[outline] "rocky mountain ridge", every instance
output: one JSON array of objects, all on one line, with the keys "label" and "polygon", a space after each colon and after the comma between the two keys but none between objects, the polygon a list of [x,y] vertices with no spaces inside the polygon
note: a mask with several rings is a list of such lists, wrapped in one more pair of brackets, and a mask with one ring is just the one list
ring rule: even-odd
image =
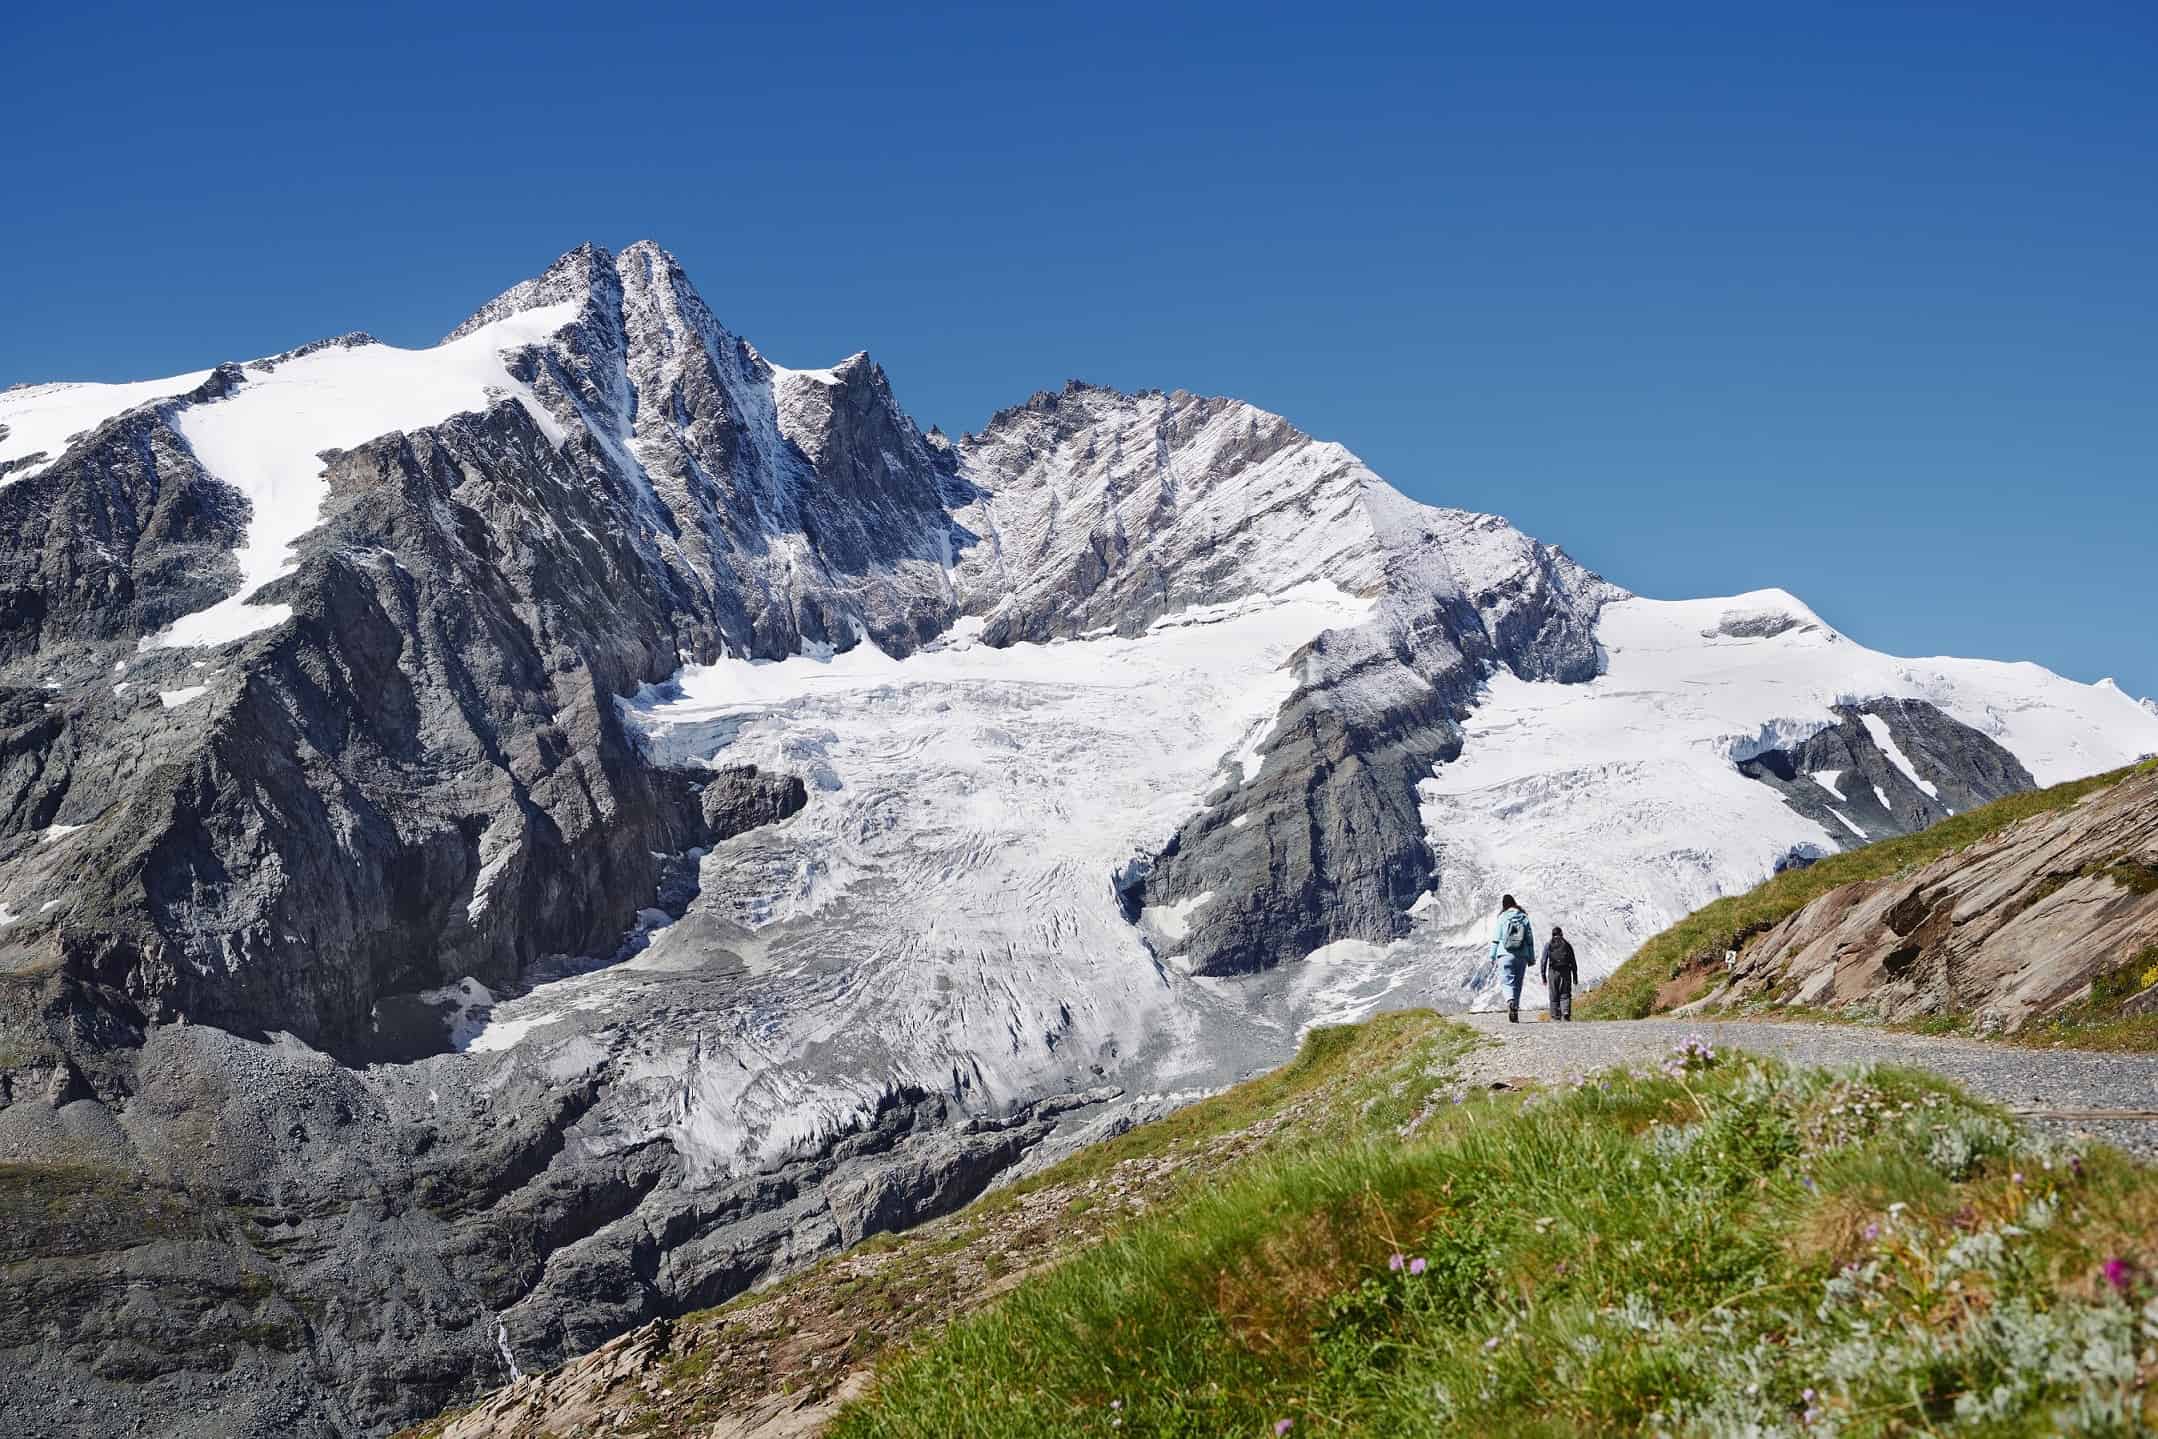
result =
[{"label": "rocky mountain ridge", "polygon": [[1736,962],[1679,1012],[1703,1012],[1765,1000],[1894,1021],[1955,1018],[1988,1032],[2013,1033],[2100,996],[2121,1016],[2158,1011],[2158,773],[2146,770],[2060,811],[2033,816],[1911,873],[1837,887],[1742,946]]},{"label": "rocky mountain ridge", "polygon": [[[127,1223],[32,1228],[4,1278],[0,1415],[14,1432],[116,1433],[180,1419],[207,1433],[373,1433],[845,1245],[949,1209],[1041,1154],[1282,1057],[1302,1026],[1417,994],[1458,1003],[1489,996],[1479,933],[1495,879],[1514,882],[1607,949],[1788,857],[1893,830],[1964,798],[2158,746],[2158,717],[2033,668],[1890,660],[1847,642],[1786,595],[1672,604],[1636,599],[1497,517],[1411,503],[1346,451],[1237,401],[1072,385],[1036,395],[957,441],[916,427],[870,359],[790,371],[721,326],[665,251],[578,248],[420,351],[353,336],[143,386],[38,386],[0,396],[0,1176],[40,1214],[106,1206]],[[1831,760],[1880,784],[1879,813],[1808,791]],[[1655,745],[1583,759],[1566,716]]]}]

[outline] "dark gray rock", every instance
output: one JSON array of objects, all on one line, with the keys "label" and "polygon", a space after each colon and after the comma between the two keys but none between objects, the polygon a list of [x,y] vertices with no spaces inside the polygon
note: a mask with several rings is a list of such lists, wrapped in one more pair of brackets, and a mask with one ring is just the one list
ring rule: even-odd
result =
[{"label": "dark gray rock", "polygon": [[[625,733],[617,701],[692,660],[873,640],[904,653],[949,621],[952,459],[912,429],[875,365],[855,360],[824,379],[788,381],[713,323],[669,258],[648,248],[567,256],[539,287],[582,308],[568,332],[518,359],[575,436],[558,448],[514,401],[328,457],[328,499],[293,571],[262,592],[290,621],[211,651],[141,649],[143,638],[232,592],[247,504],[197,465],[172,415],[226,397],[300,353],[220,370],[193,394],[108,420],[42,473],[0,492],[0,876],[41,905],[0,929],[0,1160],[29,1163],[0,1186],[34,1195],[79,1159],[98,1194],[172,1208],[185,1233],[119,1222],[53,1272],[13,1274],[0,1309],[35,1318],[0,1333],[0,1427],[12,1432],[371,1433],[428,1413],[503,1377],[499,1332],[535,1365],[677,1306],[709,1303],[853,1235],[961,1201],[1027,1146],[1027,1136],[954,1140],[937,1101],[913,1104],[842,1226],[821,1194],[826,1178],[867,1163],[814,1148],[782,1173],[721,1184],[670,1145],[653,1083],[621,1084],[619,1032],[493,1062],[444,1052],[457,1003],[414,996],[465,981],[499,994],[640,948],[644,912],[680,913],[704,849],[801,808],[800,777],[744,769],[685,773],[654,766]],[[610,436],[635,435],[636,468]]]},{"label": "dark gray rock", "polygon": [[777,822],[798,812],[807,800],[807,788],[798,776],[761,774],[754,765],[714,771],[704,783],[699,798],[700,814],[706,828],[699,842],[708,846],[760,826]]},{"label": "dark gray rock", "polygon": [[[0,1411],[13,1434],[176,1432],[198,1434],[375,1433],[483,1392],[507,1377],[506,1351],[525,1369],[549,1366],[639,1322],[721,1302],[772,1272],[961,1205],[1048,1134],[1054,1119],[1019,1113],[989,1127],[960,1124],[946,1097],[895,1091],[866,1124],[768,1172],[732,1177],[703,1172],[664,1138],[641,1131],[640,1047],[623,1036],[576,1039],[589,1054],[580,1071],[556,1051],[451,1056],[361,1074],[299,1047],[243,1040],[204,1024],[154,1028],[136,1055],[130,1095],[0,1107],[0,1198],[10,1219],[0,1243]],[[70,1162],[20,1165],[26,1152]]]},{"label": "dark gray rock", "polygon": [[1501,667],[1523,678],[1577,684],[1596,675],[1593,623],[1610,587],[1553,548],[1532,543],[1513,572],[1475,596],[1426,595],[1388,600],[1374,627],[1322,634],[1303,659],[1310,680],[1289,700],[1265,746],[1259,774],[1193,818],[1124,893],[1130,911],[1213,893],[1177,947],[1193,973],[1232,974],[1263,969],[1341,939],[1384,941],[1407,932],[1409,907],[1441,881],[1419,810],[1416,785],[1461,750],[1460,724],[1489,674]]},{"label": "dark gray rock", "polygon": [[[1823,824],[1845,847],[1895,835],[1912,833],[1997,799],[2036,787],[2034,777],[2002,745],[1923,700],[1881,698],[1835,708],[1837,723],[1814,734],[1792,749],[1768,749],[1738,763],[1741,772],[1778,790],[1791,807]],[[1866,724],[1867,715],[1883,725],[1890,741],[1934,792],[1926,793],[1883,749]],[[1833,792],[1828,781],[1814,777],[1834,775]]]},{"label": "dark gray rock", "polygon": [[[650,1321],[714,1303],[844,1244],[956,1208],[1044,1145],[1060,1113],[1097,1104],[1117,1046],[1066,1056],[1070,1093],[989,1097],[980,1062],[904,1086],[874,1067],[874,1035],[818,1034],[810,1059],[847,1087],[839,1104],[783,1089],[752,1136],[723,1130],[776,1007],[844,995],[861,956],[806,925],[773,943],[750,916],[696,900],[733,863],[792,874],[801,859],[755,843],[841,779],[822,759],[713,770],[660,763],[626,727],[621,705],[688,664],[875,646],[905,656],[963,623],[993,646],[1206,624],[1293,593],[1322,595],[1343,620],[1296,653],[1256,758],[1119,881],[1132,918],[1212,892],[1172,960],[1206,975],[1262,971],[1340,939],[1389,940],[1438,880],[1416,785],[1461,748],[1461,721],[1495,675],[1575,684],[1597,673],[1596,616],[1620,591],[1494,517],[1410,506],[1346,451],[1232,400],[1071,385],[1012,408],[960,442],[918,430],[866,356],[815,372],[780,369],[718,324],[665,251],[639,244],[617,255],[586,246],[486,306],[456,333],[545,304],[571,307],[560,331],[506,359],[545,414],[513,399],[324,456],[328,497],[291,570],[260,592],[290,619],[222,646],[176,651],[143,641],[234,591],[247,502],[196,462],[177,416],[226,401],[313,349],[372,345],[358,334],[214,374],[193,393],[112,417],[36,476],[0,487],[0,901],[0,1364],[0,1430],[11,1433],[375,1434]],[[1920,707],[1874,707],[1948,805],[2029,780],[1972,736]],[[1853,715],[1784,763],[1878,773],[1902,824],[1933,803],[1892,770]],[[1070,1013],[1021,1017],[1057,1042]],[[748,974],[782,974],[794,988],[749,990]]]}]

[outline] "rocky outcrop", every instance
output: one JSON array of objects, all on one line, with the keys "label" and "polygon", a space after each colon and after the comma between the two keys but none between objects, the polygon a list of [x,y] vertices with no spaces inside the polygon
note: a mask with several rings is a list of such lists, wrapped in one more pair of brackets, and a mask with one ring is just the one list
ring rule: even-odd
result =
[{"label": "rocky outcrop", "polygon": [[1951,1017],[2007,1033],[2097,996],[2128,1014],[2158,1010],[2158,773],[2145,772],[2086,798],[2068,810],[2034,816],[1906,875],[1837,887],[1746,944],[1720,984],[1689,1008],[1708,1009],[1764,1001],[1822,1007],[1888,1020]]},{"label": "rocky outcrop", "polygon": [[[0,853],[0,1156],[10,1185],[40,1194],[56,1159],[85,1167],[76,1193],[134,1195],[185,1230],[121,1225],[53,1271],[11,1271],[0,1308],[41,1319],[6,1330],[0,1425],[15,1433],[119,1432],[168,1414],[197,1433],[372,1432],[501,1378],[504,1347],[548,1363],[642,1319],[725,1297],[768,1271],[963,1201],[1044,1132],[1019,1112],[1003,1128],[970,1131],[948,1098],[893,1089],[869,1099],[861,1126],[813,1135],[771,1171],[729,1178],[669,1137],[667,1064],[625,1028],[489,1061],[452,1052],[471,1016],[542,979],[646,952],[650,933],[694,900],[703,856],[801,809],[807,790],[794,773],[656,766],[624,727],[618,700],[695,659],[873,640],[901,654],[949,620],[950,457],[916,432],[866,359],[836,368],[807,405],[774,399],[795,386],[714,323],[664,252],[641,246],[618,257],[584,249],[482,315],[570,301],[576,316],[555,338],[512,359],[543,405],[510,400],[325,456],[326,499],[290,570],[260,592],[286,620],[210,649],[165,648],[153,636],[234,591],[249,502],[200,464],[175,417],[228,399],[316,349],[220,370],[193,391],[112,417],[0,493]],[[703,1011],[726,1009],[725,964],[697,993]]]},{"label": "rocky outcrop", "polygon": [[[230,557],[244,530],[249,507],[229,488],[206,474],[155,406],[113,418],[71,449],[66,460],[0,489],[0,665],[43,659],[38,683],[56,680],[71,647],[133,639],[227,593],[238,576]],[[194,399],[211,400],[223,393],[229,378],[222,372],[195,392]]]},{"label": "rocky outcrop", "polygon": [[868,1122],[767,1171],[731,1178],[700,1172],[646,1115],[666,1087],[639,1076],[639,1056],[590,1039],[531,1064],[515,1056],[455,1055],[361,1074],[296,1046],[263,1046],[195,1024],[153,1029],[134,1067],[136,1090],[123,1105],[56,1078],[0,1111],[0,1410],[10,1434],[179,1433],[207,1435],[377,1433],[495,1386],[519,1369],[544,1370],[637,1323],[718,1304],[774,1272],[958,1207],[1043,1139],[1055,1121],[1026,1109],[991,1121],[956,1114],[945,1096],[893,1093]]},{"label": "rocky outcrop", "polygon": [[1998,742],[1923,700],[1887,697],[1833,707],[1834,725],[1816,731],[1794,747],[1764,750],[1738,762],[1740,772],[1777,790],[1791,808],[1819,822],[1847,848],[1879,838],[1917,832],[1953,815],[2036,786],[2029,770]]},{"label": "rocky outcrop", "polygon": [[960,558],[954,584],[991,643],[1104,634],[1137,635],[1168,613],[1327,584],[1373,598],[1371,620],[1320,635],[1293,663],[1300,681],[1257,753],[1258,770],[1214,795],[1158,855],[1146,857],[1119,882],[1129,914],[1215,895],[1167,950],[1191,973],[1230,974],[1264,969],[1339,939],[1394,939],[1437,873],[1418,810],[1417,783],[1460,749],[1459,723],[1486,677],[1502,668],[1523,678],[1578,682],[1596,674],[1594,623],[1602,604],[1624,592],[1496,517],[1411,505],[1348,452],[1237,402],[1174,392],[1128,396],[1075,382],[1001,413],[958,445],[960,472],[977,491],[958,519],[981,539]]},{"label": "rocky outcrop", "polygon": [[[0,438],[0,761],[0,1200],[30,1217],[1,1235],[0,1425],[8,1433],[373,1434],[860,1240],[955,1207],[1040,1147],[1062,1113],[1137,1075],[1151,1094],[1206,1087],[1270,1060],[1312,1010],[1269,1009],[1272,978],[1335,941],[1393,941],[1449,880],[1431,831],[1430,780],[1496,686],[1585,689],[1602,675],[1601,620],[1623,593],[1497,517],[1411,504],[1345,451],[1236,400],[1072,386],[1032,398],[955,443],[917,428],[866,355],[815,371],[780,368],[718,323],[664,250],[580,248],[482,308],[435,351],[397,352],[362,334],[139,387],[99,415],[98,386],[38,391],[38,430]],[[2018,781],[2015,769],[1925,708],[1866,705],[1785,762],[1798,777],[1841,742],[1908,820]],[[1754,610],[1718,621],[1724,639],[1779,635],[1801,619]],[[698,677],[709,686],[700,713],[660,714]],[[1885,723],[1919,780],[1868,736]],[[1188,976],[1252,975],[1237,993]]]},{"label": "rocky outcrop", "polygon": [[699,811],[705,827],[698,842],[704,845],[716,844],[763,825],[774,824],[799,811],[807,800],[806,786],[798,776],[760,773],[755,766],[741,766],[695,775]]},{"label": "rocky outcrop", "polygon": [[[1597,673],[1593,629],[1600,605],[1617,591],[1563,555],[1505,529],[1519,544],[1468,593],[1405,582],[1390,587],[1374,624],[1321,635],[1299,659],[1303,680],[1259,750],[1259,772],[1192,819],[1127,890],[1134,909],[1214,895],[1176,948],[1194,974],[1231,974],[1263,969],[1343,939],[1389,941],[1408,930],[1410,909],[1442,880],[1421,817],[1418,784],[1461,750],[1460,722],[1493,671],[1561,683],[1581,683]],[[1443,542],[1431,528],[1388,533],[1390,574],[1425,567]],[[1489,519],[1434,514],[1432,526]]]}]

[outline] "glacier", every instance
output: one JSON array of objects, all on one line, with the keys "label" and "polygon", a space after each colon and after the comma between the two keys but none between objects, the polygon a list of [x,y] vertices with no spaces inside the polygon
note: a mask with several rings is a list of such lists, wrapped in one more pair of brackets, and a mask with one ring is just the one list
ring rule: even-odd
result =
[{"label": "glacier", "polygon": [[[1343,447],[1233,398],[1066,383],[955,437],[917,425],[868,355],[791,369],[723,326],[664,249],[576,248],[420,350],[351,335],[166,381],[0,391],[0,557],[15,595],[0,638],[0,1160],[75,1155],[230,1205],[168,1269],[81,1266],[64,1335],[3,1356],[107,1412],[100,1356],[124,1337],[180,1428],[213,1411],[231,1433],[377,1433],[657,1316],[709,1305],[860,1238],[947,1211],[1068,1144],[1278,1063],[1305,1030],[1399,1004],[1479,1009],[1500,1002],[1484,940],[1501,891],[1568,932],[1591,980],[1676,917],[1786,866],[2158,750],[2158,711],[2032,665],[1882,655],[1781,591],[1676,601],[1637,597],[1501,517],[1412,501]],[[303,1302],[340,1317],[292,1352],[257,1344]]]}]

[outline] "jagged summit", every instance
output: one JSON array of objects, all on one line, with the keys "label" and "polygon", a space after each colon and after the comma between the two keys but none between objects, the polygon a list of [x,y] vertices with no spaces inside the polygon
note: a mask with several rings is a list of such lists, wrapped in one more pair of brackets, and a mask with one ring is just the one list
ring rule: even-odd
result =
[{"label": "jagged summit", "polygon": [[[1015,422],[1028,413],[1055,413],[1066,400],[1092,396],[1115,400],[1135,400],[1160,396],[1162,392],[1157,390],[1126,391],[1074,377],[1066,380],[1061,388],[1036,390],[1024,400],[993,412],[979,433],[986,435]],[[978,437],[970,431],[963,438],[970,441]]]},{"label": "jagged summit", "polygon": [[588,302],[598,286],[611,282],[616,263],[615,257],[603,247],[587,242],[563,254],[541,274],[514,285],[480,307],[444,337],[444,342],[453,341],[514,314],[547,305]]},{"label": "jagged summit", "polygon": [[0,1369],[72,1398],[97,1435],[120,1383],[154,1431],[379,1433],[652,1317],[715,1305],[782,1268],[964,1202],[1076,1112],[1113,1125],[1146,1097],[1209,1089],[1276,1059],[1301,1029],[1390,1005],[1488,999],[1482,928],[1502,887],[1565,919],[1592,977],[1670,919],[1787,864],[2025,783],[2100,769],[2158,747],[2158,712],[2026,666],[1890,658],[1838,637],[1788,594],[1642,601],[1499,517],[1413,502],[1342,447],[1234,398],[1070,383],[1009,408],[960,441],[917,427],[870,356],[789,369],[724,327],[664,249],[578,247],[423,350],[348,338],[139,386],[30,386],[0,398],[0,1161],[70,1160],[211,1206],[184,1247],[72,1254],[64,1289],[0,1273],[0,1310],[55,1316],[0,1342]]}]

